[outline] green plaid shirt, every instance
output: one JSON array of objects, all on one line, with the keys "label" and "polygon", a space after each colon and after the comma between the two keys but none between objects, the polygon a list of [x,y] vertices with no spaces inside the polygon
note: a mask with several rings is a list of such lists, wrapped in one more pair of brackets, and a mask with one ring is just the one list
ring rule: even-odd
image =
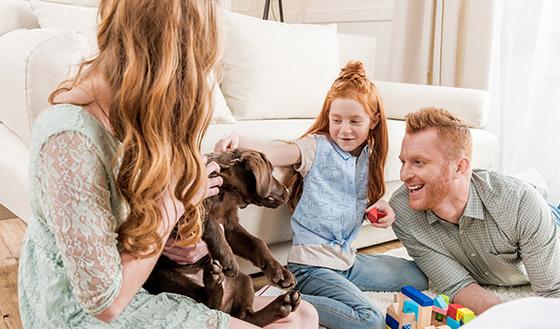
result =
[{"label": "green plaid shirt", "polygon": [[397,219],[393,225],[394,231],[422,270],[440,291],[453,298],[459,290],[473,283],[485,285],[511,286],[531,283],[533,290],[540,295],[548,297],[560,297],[560,247],[559,230],[553,218],[549,206],[536,190],[529,185],[513,178],[485,170],[473,170],[468,201],[462,217],[457,225],[442,220],[430,211],[416,211],[408,207],[408,191],[403,184],[393,195],[390,202],[396,214]]}]

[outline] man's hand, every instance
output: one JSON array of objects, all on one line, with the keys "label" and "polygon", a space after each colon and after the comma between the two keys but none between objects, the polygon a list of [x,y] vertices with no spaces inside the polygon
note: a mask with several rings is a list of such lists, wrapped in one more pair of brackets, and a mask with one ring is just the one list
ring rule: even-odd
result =
[{"label": "man's hand", "polygon": [[372,226],[383,228],[387,228],[390,227],[395,220],[395,214],[393,210],[389,204],[384,200],[380,199],[375,203],[367,208],[366,211],[366,215],[367,217],[367,212],[373,208],[377,208],[380,211],[386,214],[386,216],[379,218],[378,223],[371,223]]},{"label": "man's hand", "polygon": [[501,300],[493,294],[480,286],[479,284],[473,283],[462,289],[457,293],[453,300],[453,303],[461,304],[461,305],[470,309],[475,312],[476,316],[493,306],[501,303]]}]

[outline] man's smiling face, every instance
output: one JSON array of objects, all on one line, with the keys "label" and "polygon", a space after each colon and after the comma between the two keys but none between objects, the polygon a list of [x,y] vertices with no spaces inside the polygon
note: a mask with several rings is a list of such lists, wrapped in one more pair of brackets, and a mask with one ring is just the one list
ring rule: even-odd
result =
[{"label": "man's smiling face", "polygon": [[420,211],[427,210],[432,210],[442,203],[450,190],[450,184],[452,179],[450,161],[446,157],[445,148],[450,146],[442,140],[435,129],[427,129],[422,131],[411,134],[407,133],[404,138],[402,144],[401,152],[399,157],[402,164],[400,175],[401,181],[403,181],[409,192],[409,206],[413,209]]}]

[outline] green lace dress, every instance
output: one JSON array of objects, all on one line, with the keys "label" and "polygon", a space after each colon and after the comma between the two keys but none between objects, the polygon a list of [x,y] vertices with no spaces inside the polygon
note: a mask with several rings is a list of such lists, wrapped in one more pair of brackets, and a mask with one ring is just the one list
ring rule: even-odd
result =
[{"label": "green lace dress", "polygon": [[93,317],[112,303],[121,288],[122,269],[118,250],[116,229],[125,217],[126,207],[116,191],[112,161],[119,143],[97,120],[81,107],[63,104],[52,107],[39,115],[34,124],[31,143],[30,174],[30,190],[33,216],[29,223],[22,249],[19,271],[19,302],[24,328],[228,328],[229,315],[208,308],[187,297],[174,294],[151,295],[141,289],[120,316],[114,321],[108,324]]}]

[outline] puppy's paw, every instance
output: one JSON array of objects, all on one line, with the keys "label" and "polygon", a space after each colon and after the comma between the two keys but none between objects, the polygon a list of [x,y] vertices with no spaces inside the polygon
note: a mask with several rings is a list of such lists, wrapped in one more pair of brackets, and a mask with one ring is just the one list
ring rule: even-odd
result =
[{"label": "puppy's paw", "polygon": [[223,282],[225,277],[224,275],[222,266],[219,261],[214,259],[209,262],[205,265],[203,278],[203,282],[205,287],[211,289],[221,286]]},{"label": "puppy's paw", "polygon": [[260,327],[264,327],[277,320],[285,317],[297,309],[301,301],[301,294],[297,291],[293,290],[279,296],[259,311],[252,313],[248,313],[245,320]]},{"label": "puppy's paw", "polygon": [[294,288],[296,281],[294,275],[283,266],[279,263],[275,261],[267,262],[267,265],[262,269],[266,276],[270,281],[272,283],[282,288]]},{"label": "puppy's paw", "polygon": [[225,275],[229,277],[236,277],[239,271],[239,265],[233,254],[229,255],[219,255],[215,257],[220,263],[222,267],[222,270]]},{"label": "puppy's paw", "polygon": [[301,301],[301,294],[296,290],[292,290],[279,297],[280,301],[279,311],[280,311],[283,317],[287,316],[292,312],[296,310],[299,305]]}]

